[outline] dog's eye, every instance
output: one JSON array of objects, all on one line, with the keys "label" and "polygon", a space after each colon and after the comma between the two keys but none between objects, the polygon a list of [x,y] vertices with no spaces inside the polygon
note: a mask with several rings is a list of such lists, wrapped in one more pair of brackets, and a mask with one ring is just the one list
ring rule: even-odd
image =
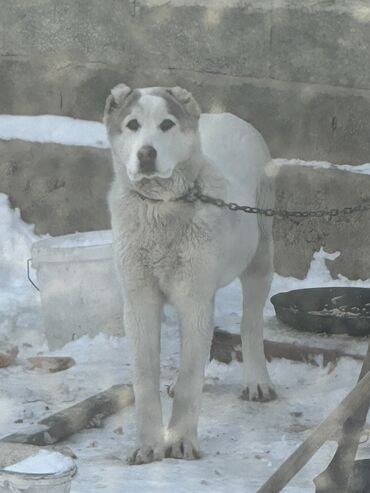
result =
[{"label": "dog's eye", "polygon": [[137,120],[135,119],[133,119],[129,121],[126,126],[132,131],[136,131],[138,130],[140,126]]},{"label": "dog's eye", "polygon": [[161,130],[164,131],[164,132],[169,130],[176,125],[173,121],[169,119],[164,119],[160,125]]}]

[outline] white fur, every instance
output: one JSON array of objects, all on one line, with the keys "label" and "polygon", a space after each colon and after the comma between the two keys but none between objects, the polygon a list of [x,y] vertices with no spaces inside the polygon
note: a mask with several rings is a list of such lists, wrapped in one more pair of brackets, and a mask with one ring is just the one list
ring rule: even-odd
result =
[{"label": "white fur", "polygon": [[[273,396],[272,386],[267,371],[263,348],[263,324],[262,311],[270,287],[272,272],[271,220],[198,202],[192,204],[168,200],[180,196],[197,178],[205,194],[248,205],[272,206],[273,195],[263,171],[271,158],[263,138],[251,125],[230,114],[200,116],[199,132],[182,132],[179,125],[163,135],[157,128],[162,118],[171,118],[162,99],[145,94],[131,113],[142,123],[142,131],[131,135],[125,129],[121,136],[111,137],[115,176],[109,199],[114,237],[115,259],[124,299],[124,324],[132,349],[138,435],[138,448],[131,461],[138,464],[161,459],[167,449],[168,456],[190,459],[198,456],[197,430],[205,366],[209,353],[213,330],[214,297],[217,289],[240,277],[244,295],[244,313],[241,325],[245,371],[244,377],[245,397],[255,400],[267,400]],[[173,412],[165,438],[163,428],[159,389],[160,359],[160,318],[164,302],[172,303],[177,310],[181,332],[181,362],[177,381],[174,387]],[[169,176],[167,180],[148,179],[141,182],[137,169],[136,154],[139,146],[150,144],[158,150],[158,176]],[[135,190],[144,191],[144,195],[165,199],[158,202],[143,199]]]}]

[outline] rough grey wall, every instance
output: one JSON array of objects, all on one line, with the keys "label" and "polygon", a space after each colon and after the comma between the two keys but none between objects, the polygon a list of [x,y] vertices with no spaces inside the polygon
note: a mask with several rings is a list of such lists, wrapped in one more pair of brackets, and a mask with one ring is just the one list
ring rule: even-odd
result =
[{"label": "rough grey wall", "polygon": [[[336,278],[341,274],[351,279],[370,279],[370,257],[369,253],[370,235],[370,211],[333,217],[319,218],[302,218],[278,219],[274,219],[275,270],[283,275],[301,278],[305,277],[314,253],[322,246],[326,251],[332,253],[338,251],[342,254],[334,260],[327,263],[332,276]],[[359,204],[370,204],[370,176],[333,169],[313,168],[301,166],[283,166],[276,178],[276,194],[277,206],[284,209],[297,210],[304,209],[308,210],[344,208]]]},{"label": "rough grey wall", "polygon": [[[29,115],[55,114],[100,121],[106,96],[113,85],[122,81],[135,86],[162,85],[182,85],[192,91],[205,111],[230,111],[253,123],[265,136],[274,157],[294,157],[352,164],[370,161],[370,6],[367,0],[172,0],[14,0],[0,0],[0,113]],[[15,141],[0,143],[0,191],[9,194],[13,205],[20,207],[24,218],[36,224],[36,231],[57,234],[110,227],[105,200],[111,174],[110,159],[107,151],[47,144],[31,144]],[[358,217],[340,224],[335,220],[318,222],[306,220],[299,224],[275,222],[276,270],[285,274],[304,276],[313,251],[324,245],[330,250],[341,249],[347,253],[332,264],[332,272],[354,277],[370,277],[370,262],[367,258],[367,217]],[[307,204],[328,206],[346,199],[368,199],[369,178],[339,173],[333,178],[326,170],[289,170],[278,176],[279,202],[292,208]],[[356,223],[361,219],[362,232]]]},{"label": "rough grey wall", "polygon": [[368,161],[370,153],[370,56],[370,6],[367,0],[304,0],[189,0],[26,0],[1,0],[0,35],[0,112],[16,114],[57,114],[100,120],[105,97],[111,87],[122,80],[136,86],[182,84],[193,91],[206,111],[226,109],[252,122],[265,136],[274,156],[326,159],[333,162],[354,164]]},{"label": "rough grey wall", "polygon": [[110,221],[106,198],[112,177],[112,169],[109,151],[92,148],[51,144],[31,143],[17,140],[6,142],[0,140],[0,191],[8,193],[12,205],[20,208],[24,220],[29,223],[34,224],[36,233],[41,234],[48,233],[54,236],[79,231],[87,231],[105,229],[110,228]]}]

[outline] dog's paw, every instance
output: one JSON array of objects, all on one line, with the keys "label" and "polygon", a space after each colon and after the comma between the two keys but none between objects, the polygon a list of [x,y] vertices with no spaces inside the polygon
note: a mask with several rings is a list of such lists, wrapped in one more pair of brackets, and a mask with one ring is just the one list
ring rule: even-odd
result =
[{"label": "dog's paw", "polygon": [[200,454],[198,446],[196,445],[190,440],[186,438],[180,438],[174,442],[167,444],[166,450],[165,454],[166,458],[172,458],[190,460],[200,459]]},{"label": "dog's paw", "polygon": [[127,461],[129,465],[140,465],[145,464],[156,461],[160,461],[164,458],[165,452],[163,445],[158,445],[156,446],[145,446],[137,448],[129,457]]},{"label": "dog's paw", "polygon": [[265,384],[255,384],[247,386],[243,391],[241,395],[241,399],[250,401],[259,402],[267,402],[272,401],[277,399],[277,394],[273,387],[269,382]]}]

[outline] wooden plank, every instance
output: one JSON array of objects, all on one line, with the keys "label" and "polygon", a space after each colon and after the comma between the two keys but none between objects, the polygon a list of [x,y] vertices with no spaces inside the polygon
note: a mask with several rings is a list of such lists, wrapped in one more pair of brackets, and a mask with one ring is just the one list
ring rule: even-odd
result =
[{"label": "wooden plank", "polygon": [[355,387],[339,405],[316,429],[291,455],[256,493],[279,493],[290,481],[304,466],[322,445],[331,438],[349,417],[360,408],[367,399],[370,392],[370,371],[359,381]]},{"label": "wooden plank", "polygon": [[116,385],[108,389],[68,408],[54,414],[42,420],[35,426],[29,427],[21,433],[16,433],[3,438],[1,442],[30,444],[34,445],[45,446],[53,444],[71,435],[91,426],[95,419],[99,421],[134,403],[134,393],[131,385]]},{"label": "wooden plank", "polygon": [[[329,349],[318,347],[312,347],[303,345],[265,340],[264,345],[266,359],[269,361],[274,358],[283,358],[295,361],[317,365],[316,357],[322,357],[324,366],[331,362],[335,363],[340,357],[348,357],[356,360],[363,361],[365,356],[357,354],[353,354],[334,349]],[[242,361],[241,338],[239,334],[233,334],[220,330],[215,329],[211,351],[211,359],[215,359],[224,363],[230,363],[234,357],[237,361]]]},{"label": "wooden plank", "polygon": [[[354,464],[359,443],[370,405],[370,393],[357,411],[352,414],[345,422],[342,428],[337,450],[327,469],[314,479],[316,489],[316,493],[336,493],[341,490],[344,493],[351,491],[352,476],[354,468]],[[364,361],[359,379],[361,380],[370,370],[370,343],[367,355]]]}]

